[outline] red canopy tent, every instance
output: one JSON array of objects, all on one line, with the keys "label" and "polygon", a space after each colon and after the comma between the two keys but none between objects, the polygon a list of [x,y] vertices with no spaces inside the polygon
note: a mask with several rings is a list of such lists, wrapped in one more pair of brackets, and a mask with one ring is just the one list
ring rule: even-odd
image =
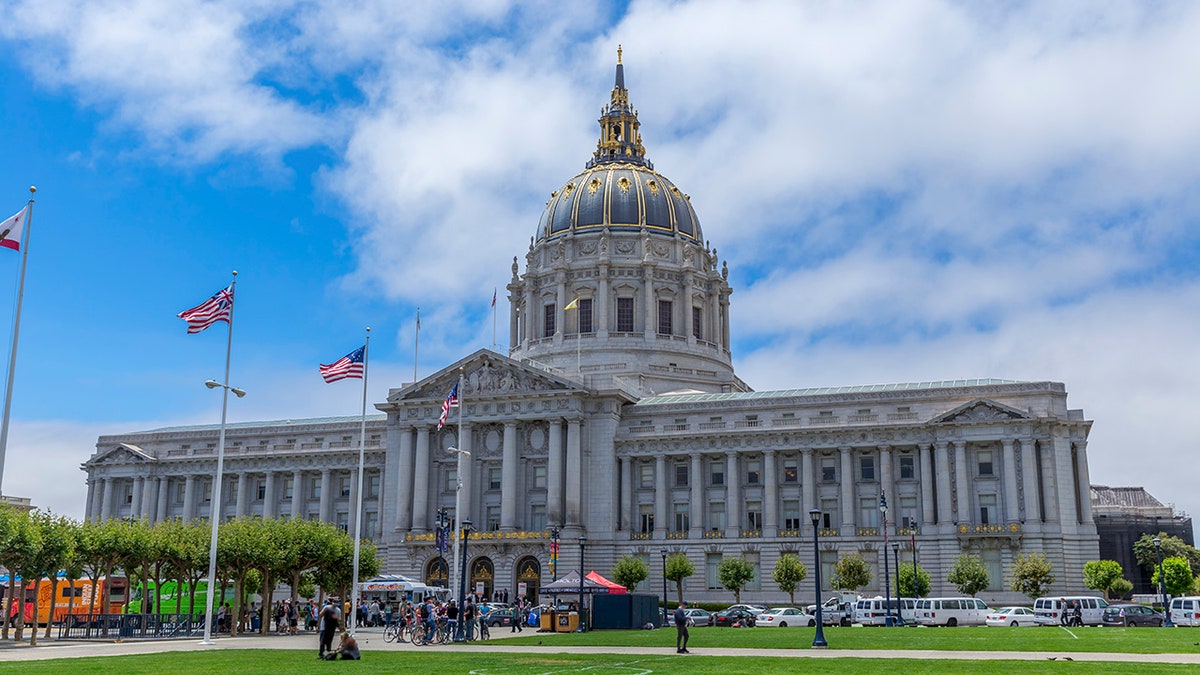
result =
[{"label": "red canopy tent", "polygon": [[593,570],[586,575],[585,579],[592,581],[601,585],[608,589],[608,594],[623,594],[627,593],[627,588],[608,579]]}]

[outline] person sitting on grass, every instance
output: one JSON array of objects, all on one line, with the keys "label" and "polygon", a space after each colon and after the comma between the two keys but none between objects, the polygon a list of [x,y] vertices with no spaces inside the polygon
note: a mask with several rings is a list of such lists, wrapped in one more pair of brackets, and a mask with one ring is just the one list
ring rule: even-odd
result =
[{"label": "person sitting on grass", "polygon": [[360,652],[355,638],[347,632],[342,632],[338,648],[324,655],[326,660],[336,660],[340,657],[343,660],[360,660]]}]

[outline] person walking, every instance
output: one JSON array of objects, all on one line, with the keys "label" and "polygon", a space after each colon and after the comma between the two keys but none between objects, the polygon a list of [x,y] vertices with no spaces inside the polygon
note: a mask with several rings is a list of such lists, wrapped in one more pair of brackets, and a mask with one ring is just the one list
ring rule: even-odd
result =
[{"label": "person walking", "polygon": [[332,642],[334,635],[340,624],[341,613],[338,607],[336,598],[328,598],[320,613],[319,624],[320,635],[319,640],[319,658],[324,658],[326,653],[333,650]]},{"label": "person walking", "polygon": [[677,653],[682,654],[690,653],[687,648],[689,636],[687,625],[689,618],[687,614],[687,602],[682,600],[673,615],[677,631]]},{"label": "person walking", "polygon": [[512,628],[510,632],[523,632],[523,626],[525,619],[525,606],[522,598],[518,598],[512,610]]}]

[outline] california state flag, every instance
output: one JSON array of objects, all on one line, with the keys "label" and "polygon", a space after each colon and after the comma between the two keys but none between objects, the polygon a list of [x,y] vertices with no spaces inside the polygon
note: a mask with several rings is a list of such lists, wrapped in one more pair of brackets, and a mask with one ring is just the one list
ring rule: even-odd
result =
[{"label": "california state flag", "polygon": [[0,246],[15,250],[19,250],[21,237],[25,222],[27,209],[23,208],[21,211],[0,223]]}]

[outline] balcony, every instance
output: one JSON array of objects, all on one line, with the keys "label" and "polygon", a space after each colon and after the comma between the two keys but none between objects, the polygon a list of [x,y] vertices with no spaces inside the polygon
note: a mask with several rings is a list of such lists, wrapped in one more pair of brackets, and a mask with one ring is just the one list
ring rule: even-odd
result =
[{"label": "balcony", "polygon": [[828,528],[819,530],[819,537],[835,537],[840,536],[838,528]]},{"label": "balcony", "polygon": [[723,539],[725,536],[723,530],[717,529],[711,529],[713,530],[704,531],[702,537],[705,539]]},{"label": "balcony", "polygon": [[652,537],[652,532],[630,532],[630,540],[650,540]]},{"label": "balcony", "polygon": [[666,538],[669,540],[679,540],[686,539],[688,535],[687,531],[671,531],[667,533]]},{"label": "balcony", "polygon": [[861,527],[856,529],[856,536],[861,537],[872,537],[880,535],[880,529],[876,527]]},{"label": "balcony", "polygon": [[762,534],[761,530],[754,530],[744,529],[739,531],[739,538],[761,538]]},{"label": "balcony", "polygon": [[1021,525],[1017,523],[1001,524],[974,524],[960,523],[958,526],[958,535],[997,535],[1004,536],[1020,534],[1022,530]]}]

